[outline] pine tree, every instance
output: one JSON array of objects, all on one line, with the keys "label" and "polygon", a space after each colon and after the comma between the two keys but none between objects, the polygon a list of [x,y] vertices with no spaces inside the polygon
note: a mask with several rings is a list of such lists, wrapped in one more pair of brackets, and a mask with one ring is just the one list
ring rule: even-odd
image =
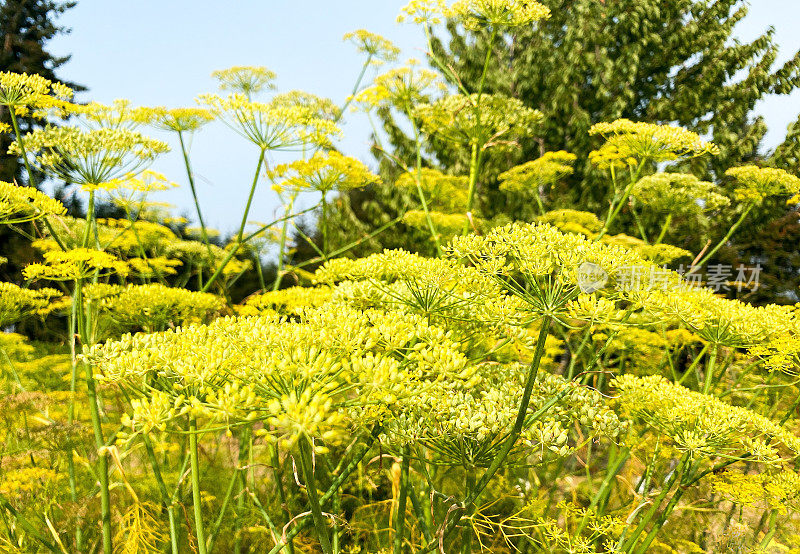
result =
[{"label": "pine tree", "polygon": [[[70,58],[70,56],[56,56],[47,49],[47,44],[51,39],[60,34],[68,33],[69,29],[57,25],[56,21],[60,15],[76,5],[76,1],[28,0],[4,0],[0,5],[0,70],[21,73],[38,74],[53,81],[60,81],[76,90],[85,90],[83,87],[60,79],[56,73]],[[26,177],[16,157],[7,155],[7,149],[13,137],[7,136],[0,137],[0,180],[9,182],[14,179],[23,184]],[[21,131],[26,132],[37,123],[33,119],[22,118],[20,122]],[[0,107],[0,122],[10,123],[10,118],[4,107]]]}]

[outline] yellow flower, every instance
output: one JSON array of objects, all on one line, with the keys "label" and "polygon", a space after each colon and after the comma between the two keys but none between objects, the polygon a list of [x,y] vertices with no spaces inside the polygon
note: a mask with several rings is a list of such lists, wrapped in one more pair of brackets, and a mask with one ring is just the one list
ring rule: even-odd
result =
[{"label": "yellow flower", "polygon": [[0,181],[0,224],[16,224],[31,221],[51,215],[64,215],[67,210],[60,202],[50,197],[33,187],[22,186]]},{"label": "yellow flower", "polygon": [[781,169],[775,168],[762,168],[752,165],[747,165],[729,169],[725,172],[726,176],[734,178],[737,182],[735,193],[738,199],[745,201],[759,202],[769,196],[794,195],[800,191],[800,178]]},{"label": "yellow flower", "polygon": [[38,75],[21,74],[10,72],[0,72],[0,103],[22,114],[26,113],[29,108],[46,108],[52,106],[54,101],[71,99],[73,91],[68,87],[60,83],[53,82]]},{"label": "yellow flower", "polygon": [[219,81],[220,89],[243,94],[249,97],[260,92],[265,89],[274,89],[273,82],[277,75],[272,71],[262,66],[234,66],[227,69],[213,71],[211,76]]},{"label": "yellow flower", "polygon": [[457,0],[447,12],[448,17],[459,18],[469,30],[478,30],[484,27],[496,28],[501,27],[511,28],[529,25],[533,22],[550,17],[550,10],[535,0]]},{"label": "yellow flower", "polygon": [[209,122],[214,120],[214,115],[208,110],[197,107],[179,108],[169,109],[161,107],[154,109],[155,113],[152,123],[155,127],[169,131],[182,132],[193,132]]},{"label": "yellow flower", "polygon": [[23,275],[27,280],[42,279],[60,281],[68,281],[86,278],[97,273],[101,275],[107,275],[113,273],[124,275],[128,274],[128,265],[114,256],[105,252],[83,248],[76,248],[65,252],[61,251],[52,251],[44,253],[44,263],[36,263],[30,264],[23,269]]},{"label": "yellow flower", "polygon": [[162,191],[179,187],[177,183],[170,181],[161,173],[150,170],[145,170],[139,173],[129,173],[121,177],[102,184],[100,188],[111,190],[115,189],[141,193],[147,193],[155,191]]},{"label": "yellow flower", "polygon": [[157,113],[155,109],[146,107],[133,107],[129,99],[116,99],[111,106],[96,102],[92,102],[86,105],[72,104],[68,105],[68,112],[79,116],[93,128],[124,129],[132,130],[137,127],[151,122]]},{"label": "yellow flower", "polygon": [[307,160],[302,159],[288,164],[280,164],[268,173],[273,180],[283,179],[281,185],[297,190],[315,190],[324,193],[334,190],[344,191],[354,189],[381,182],[380,178],[370,172],[366,166],[356,159],[343,155],[335,151],[327,153],[317,153]]},{"label": "yellow flower", "polygon": [[404,22],[410,19],[413,23],[420,24],[440,24],[447,9],[446,0],[412,0],[407,5],[402,8],[397,18],[397,22]]},{"label": "yellow flower", "polygon": [[[159,155],[170,150],[168,145],[160,141],[146,137],[137,132],[122,128],[116,129],[100,129],[85,131],[71,127],[47,127],[25,134],[24,141],[26,149],[35,156],[35,161],[45,170],[69,183],[80,185],[87,190],[94,190],[106,183],[130,173],[134,173],[151,163]],[[10,153],[21,155],[20,145],[16,141],[9,148]]]},{"label": "yellow flower", "polygon": [[349,41],[356,45],[358,51],[364,53],[373,58],[383,61],[395,61],[400,53],[400,49],[387,39],[377,34],[368,31],[364,29],[361,29],[344,34],[343,41]]},{"label": "yellow flower", "polygon": [[205,104],[211,112],[229,127],[243,137],[265,150],[293,149],[308,145],[329,146],[332,139],[340,135],[340,131],[334,122],[322,117],[312,108],[299,105],[287,105],[285,101],[273,101],[268,103],[252,102],[244,94],[232,94],[225,98],[211,94],[203,94],[198,100]]},{"label": "yellow flower", "polygon": [[540,194],[542,188],[553,184],[564,177],[573,173],[572,165],[576,159],[576,155],[561,151],[548,152],[539,158],[514,167],[499,175],[500,183],[499,189],[507,192]]},{"label": "yellow flower", "polygon": [[419,172],[415,171],[402,173],[396,180],[395,185],[400,188],[416,192],[417,179],[419,178],[420,187],[429,199],[429,205],[432,209],[448,213],[465,213],[468,201],[468,178],[464,176],[447,175],[437,170],[429,168],[421,168]]},{"label": "yellow flower", "polygon": [[409,60],[405,66],[390,70],[376,77],[371,85],[355,95],[354,101],[365,108],[378,107],[388,104],[402,110],[409,110],[418,103],[426,100],[426,95],[431,87],[443,87],[439,75],[435,72],[424,69],[416,69],[416,60]]},{"label": "yellow flower", "polygon": [[695,133],[679,127],[640,122],[634,122],[627,119],[620,119],[610,123],[599,123],[592,126],[589,135],[599,135],[606,138],[606,144],[601,151],[616,152],[614,159],[621,160],[633,158],[640,162],[660,162],[700,156],[706,154],[716,154],[720,151],[715,144],[703,140]]},{"label": "yellow flower", "polygon": [[46,288],[40,289],[26,289],[7,282],[0,282],[0,329],[13,324],[27,317],[37,314],[44,315],[49,313],[49,305],[52,299],[59,297],[61,293],[53,289]]}]

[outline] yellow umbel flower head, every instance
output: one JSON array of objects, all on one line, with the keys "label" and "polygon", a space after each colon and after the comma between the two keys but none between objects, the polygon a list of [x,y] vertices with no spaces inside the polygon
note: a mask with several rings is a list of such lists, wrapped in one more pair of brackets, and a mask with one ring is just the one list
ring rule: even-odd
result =
[{"label": "yellow umbel flower head", "polygon": [[180,108],[168,109],[163,107],[153,108],[155,115],[151,124],[156,127],[167,131],[182,132],[194,132],[204,125],[214,120],[214,115],[208,110],[197,107]]},{"label": "yellow umbel flower head", "polygon": [[53,82],[38,75],[21,74],[10,72],[0,72],[0,105],[4,105],[18,114],[24,115],[31,109],[48,108],[58,103],[68,100],[72,97],[73,91],[68,87],[60,83]]},{"label": "yellow umbel flower head", "polygon": [[249,97],[262,91],[262,90],[275,88],[273,82],[277,77],[276,73],[263,66],[234,66],[223,70],[216,70],[212,72],[211,76],[218,80],[220,89],[243,94]]},{"label": "yellow umbel flower head", "polygon": [[345,191],[364,187],[370,184],[382,182],[377,175],[372,174],[364,164],[354,158],[343,155],[335,151],[327,153],[316,153],[309,159],[305,160],[301,159],[291,163],[278,165],[270,172],[270,176],[273,180],[282,179],[281,185],[297,190],[314,190],[324,193],[334,190]]},{"label": "yellow umbel flower head", "polygon": [[429,70],[416,68],[418,62],[414,60],[408,60],[405,66],[392,69],[376,77],[372,85],[359,92],[354,98],[355,102],[366,109],[388,105],[404,111],[411,110],[417,103],[426,101],[429,90],[433,87],[443,87],[438,74]]},{"label": "yellow umbel flower head", "polygon": [[499,189],[509,192],[538,194],[541,188],[552,184],[574,172],[572,165],[576,159],[576,155],[561,151],[548,152],[539,158],[514,167],[499,175],[500,183]]},{"label": "yellow umbel flower head", "polygon": [[405,22],[409,20],[414,23],[419,24],[439,24],[443,19],[447,10],[447,6],[445,0],[411,0],[407,5],[402,8],[397,18],[397,22]]},{"label": "yellow umbel flower head", "polygon": [[[148,165],[159,155],[170,150],[166,143],[144,136],[137,132],[126,129],[100,129],[85,131],[71,127],[47,127],[26,134],[24,141],[26,148],[34,157],[35,162],[48,172],[69,183],[80,185],[86,190],[93,190],[108,182],[139,170]],[[21,155],[20,145],[15,141],[9,149],[12,154]]]},{"label": "yellow umbel flower head", "polygon": [[429,199],[429,206],[433,209],[449,213],[465,213],[468,201],[468,178],[464,176],[458,176],[448,175],[431,168],[422,168],[418,171],[406,172],[398,177],[395,183],[396,187],[415,192],[418,178],[420,187]]},{"label": "yellow umbel flower head", "polygon": [[739,200],[751,202],[760,202],[769,196],[790,195],[797,194],[800,189],[800,178],[778,168],[763,168],[753,165],[747,165],[729,169],[725,172],[726,176],[734,178],[737,183],[735,194]]},{"label": "yellow umbel flower head", "polygon": [[67,211],[61,202],[50,197],[33,187],[22,186],[0,181],[0,224],[16,224],[31,221],[51,215],[64,215]]},{"label": "yellow umbel flower head", "polygon": [[85,248],[76,248],[68,251],[52,251],[44,253],[44,263],[36,263],[30,264],[23,269],[23,275],[27,280],[42,279],[57,281],[70,281],[89,277],[97,273],[101,275],[108,275],[114,273],[125,275],[129,272],[127,264],[109,253]]},{"label": "yellow umbel flower head", "polygon": [[551,11],[545,6],[534,0],[458,0],[447,11],[447,16],[460,19],[466,28],[472,30],[478,30],[485,27],[496,28],[511,28],[529,25],[536,21],[548,18]]},{"label": "yellow umbel flower head", "polygon": [[695,133],[679,127],[640,122],[634,122],[627,119],[620,119],[610,123],[597,123],[590,128],[589,134],[603,136],[606,140],[606,144],[600,151],[606,152],[606,164],[615,162],[609,156],[614,151],[617,160],[628,160],[632,158],[639,162],[662,162],[695,157],[707,154],[716,154],[720,151],[715,144],[703,140]]},{"label": "yellow umbel flower head", "polygon": [[150,123],[156,115],[156,109],[145,107],[133,107],[129,99],[115,99],[111,106],[96,102],[92,102],[86,105],[72,104],[68,107],[68,112],[78,116],[91,128],[126,129],[132,130],[139,126]]},{"label": "yellow umbel flower head", "polygon": [[526,107],[520,100],[498,94],[473,94],[468,96],[458,94],[446,96],[432,103],[417,105],[413,113],[420,120],[423,130],[430,135],[451,142],[468,145],[475,144],[482,148],[512,144],[516,139],[530,135],[535,125],[541,121],[543,115],[537,110]]},{"label": "yellow umbel flower head", "polygon": [[660,213],[671,212],[686,213],[715,211],[730,204],[730,199],[718,192],[718,187],[710,182],[702,181],[692,174],[672,173],[657,173],[640,179],[632,188],[632,195],[639,201],[653,210]]},{"label": "yellow umbel flower head", "polygon": [[176,183],[168,180],[164,174],[150,170],[145,170],[139,173],[129,173],[117,179],[114,179],[103,184],[103,188],[112,189],[117,189],[141,193],[145,193],[168,190],[180,186]]},{"label": "yellow umbel flower head", "polygon": [[370,57],[380,61],[392,62],[396,60],[400,53],[400,49],[394,45],[391,41],[377,34],[368,31],[364,29],[361,29],[344,34],[343,41],[349,41],[356,45],[359,52],[367,54]]},{"label": "yellow umbel flower head", "polygon": [[39,289],[25,289],[8,282],[0,282],[0,329],[13,324],[31,315],[48,313],[51,300],[62,295],[57,291],[49,288]]},{"label": "yellow umbel flower head", "polygon": [[286,105],[286,101],[264,103],[251,101],[244,94],[233,94],[226,97],[210,94],[204,94],[197,99],[206,105],[211,112],[235,132],[264,150],[275,150],[296,149],[306,145],[329,146],[333,138],[338,137],[341,133],[336,124],[328,119],[319,116],[314,109],[298,105]]},{"label": "yellow umbel flower head", "polygon": [[341,109],[333,100],[300,90],[293,90],[283,93],[277,94],[273,97],[271,102],[274,106],[297,107],[307,110],[315,117],[329,120],[335,122],[339,120],[341,115]]}]

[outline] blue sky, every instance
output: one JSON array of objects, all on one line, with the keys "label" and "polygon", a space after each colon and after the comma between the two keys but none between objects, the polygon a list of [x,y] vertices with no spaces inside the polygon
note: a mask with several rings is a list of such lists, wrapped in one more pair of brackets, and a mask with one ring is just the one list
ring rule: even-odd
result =
[{"label": "blue sky", "polygon": [[[91,88],[79,98],[109,103],[116,98],[127,98],[137,105],[192,106],[197,95],[217,89],[210,71],[236,65],[264,65],[277,72],[279,91],[298,89],[329,97],[340,104],[349,93],[363,61],[352,46],[341,41],[342,34],[362,27],[386,36],[403,49],[403,57],[423,58],[423,38],[417,26],[395,24],[396,15],[407,0],[237,0],[233,3],[208,0],[79,0],[78,5],[63,16],[60,22],[73,31],[50,42],[53,53],[72,53],[72,59],[61,71],[62,76]],[[191,154],[197,175],[202,207],[209,225],[227,233],[233,229],[243,209],[258,151],[221,124],[215,123],[203,129],[193,140]],[[752,38],[771,25],[775,27],[777,40],[781,47],[781,62],[800,48],[800,3],[796,0],[756,0],[746,21],[737,30],[742,39]],[[800,93],[787,97],[773,98],[759,105],[758,111],[766,117],[771,130],[766,142],[771,147],[782,139],[787,125],[800,113]],[[368,151],[370,126],[360,114],[348,114],[341,149],[371,165],[375,164]],[[266,183],[258,190],[250,220],[270,221],[276,213],[277,203]],[[186,182],[179,151],[174,150],[155,163],[154,168],[181,184]],[[192,216],[191,199],[187,186],[158,197],[177,206],[176,212]],[[147,134],[172,141],[169,135],[147,130]]]}]

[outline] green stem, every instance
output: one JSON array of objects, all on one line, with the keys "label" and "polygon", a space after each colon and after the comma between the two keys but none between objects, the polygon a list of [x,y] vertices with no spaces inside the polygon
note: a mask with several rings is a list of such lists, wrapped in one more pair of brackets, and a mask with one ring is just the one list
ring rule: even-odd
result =
[{"label": "green stem", "polygon": [[410,454],[408,447],[403,447],[401,454],[401,470],[399,488],[399,494],[397,506],[397,511],[395,515],[395,529],[393,554],[402,554],[406,524],[406,513],[408,493]]},{"label": "green stem", "polygon": [[665,217],[664,223],[660,232],[654,244],[657,245],[661,243],[670,227],[672,220],[674,214],[670,213]]},{"label": "green stem", "polygon": [[[275,291],[279,289],[282,280],[285,261],[286,240],[287,240],[289,220],[287,219],[283,222],[279,244],[278,263],[276,274],[276,279],[271,290]],[[286,212],[291,214],[296,196],[293,194],[289,202],[286,206]]]},{"label": "green stem", "polygon": [[200,206],[193,173],[184,140],[182,131],[178,131],[178,136],[187,176],[197,215],[201,228],[201,235],[203,242],[206,246],[209,260],[213,260],[213,255],[210,247],[210,243],[207,231],[207,227],[204,220]]},{"label": "green stem", "polygon": [[436,248],[437,255],[441,257],[442,252],[439,235],[432,220],[425,195],[421,185],[422,177],[421,171],[422,167],[421,146],[419,129],[413,116],[409,106],[406,111],[412,126],[415,142],[415,183],[419,199],[423,209],[430,232]]},{"label": "green stem", "polygon": [[739,219],[734,224],[727,233],[713,249],[704,255],[700,261],[693,265],[696,267],[701,267],[728,241],[752,210],[756,206],[752,202],[743,212]]},{"label": "green stem", "polygon": [[620,196],[615,198],[612,202],[612,204],[603,227],[595,240],[600,240],[610,229],[612,223],[619,213],[624,205],[625,202],[630,195],[633,188],[638,181],[639,177],[644,166],[644,159],[637,167],[636,171],[632,174],[630,183],[625,188]]},{"label": "green stem", "polygon": [[320,545],[324,554],[331,554],[332,550],[326,523],[323,516],[318,492],[316,486],[316,481],[312,458],[313,454],[313,447],[307,437],[302,437],[298,443],[302,470],[306,486],[307,495],[310,505],[312,517]]},{"label": "green stem", "polygon": [[711,389],[719,347],[715,344],[711,345],[707,363],[706,365],[705,378],[703,389],[703,394],[709,394]]},{"label": "green stem", "polygon": [[234,535],[235,539],[234,546],[234,550],[235,554],[239,554],[242,552],[241,541],[241,529],[245,508],[245,504],[247,488],[247,470],[245,467],[249,457],[250,447],[250,428],[246,427],[239,435],[238,474],[238,481],[236,516],[234,524]]},{"label": "green stem", "polygon": [[162,503],[167,511],[169,524],[171,554],[179,554],[178,535],[178,527],[174,507],[164,481],[153,447],[152,442],[148,434],[144,432],[143,440],[148,458],[162,498]]},{"label": "green stem", "polygon": [[[462,554],[472,554],[472,538],[473,532],[472,525],[468,522],[462,532]],[[467,496],[471,496],[475,488],[476,482],[474,468],[470,467],[465,468],[466,473],[465,486]],[[474,502],[472,505],[468,506],[465,512],[465,517],[470,518],[474,513]]]},{"label": "green stem", "polygon": [[206,542],[203,524],[201,492],[200,485],[200,473],[197,437],[198,435],[196,419],[192,416],[189,421],[189,444],[191,467],[191,479],[194,515],[198,554],[207,554]]},{"label": "green stem", "polygon": [[244,232],[254,196],[257,186],[262,166],[265,158],[266,150],[262,148],[259,156],[257,165],[245,208],[236,241],[237,247],[242,244],[243,240]]}]

